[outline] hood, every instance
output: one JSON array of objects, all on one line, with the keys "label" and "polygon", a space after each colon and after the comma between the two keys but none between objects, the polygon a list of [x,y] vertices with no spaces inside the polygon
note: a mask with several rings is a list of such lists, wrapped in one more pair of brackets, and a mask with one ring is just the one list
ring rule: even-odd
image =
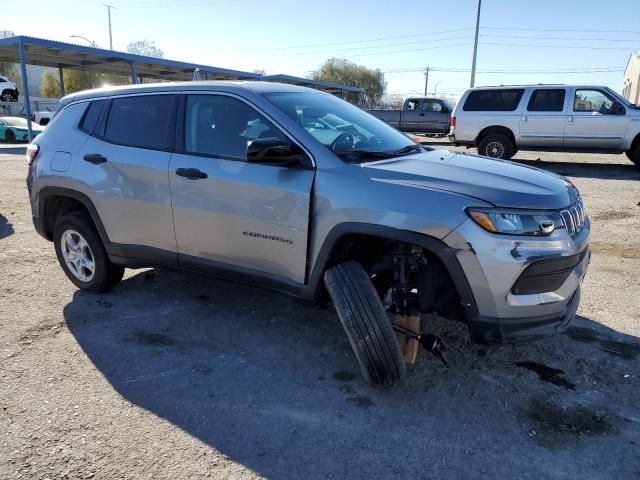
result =
[{"label": "hood", "polygon": [[447,191],[479,199],[501,207],[536,209],[558,209],[568,206],[576,201],[578,193],[574,186],[563,177],[539,169],[518,164],[512,162],[465,154],[459,154],[443,150],[435,150],[427,152],[364,164],[363,168],[372,180]]}]

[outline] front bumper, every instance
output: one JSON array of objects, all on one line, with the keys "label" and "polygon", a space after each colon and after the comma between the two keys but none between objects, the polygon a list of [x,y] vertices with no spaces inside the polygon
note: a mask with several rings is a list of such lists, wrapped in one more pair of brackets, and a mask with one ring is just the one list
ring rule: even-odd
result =
[{"label": "front bumper", "polygon": [[454,252],[466,276],[478,310],[472,318],[467,318],[472,341],[481,344],[494,344],[515,343],[551,335],[564,329],[575,315],[580,297],[579,290],[590,260],[590,250],[588,246],[590,224],[587,218],[583,230],[572,238],[565,229],[556,231],[549,238],[497,235],[486,232],[469,219],[444,239]]},{"label": "front bumper", "polygon": [[580,288],[578,287],[563,310],[557,314],[548,315],[540,317],[510,318],[498,318],[480,317],[469,323],[470,338],[473,343],[483,345],[499,345],[520,343],[549,337],[562,332],[569,326],[575,317],[580,302]]}]

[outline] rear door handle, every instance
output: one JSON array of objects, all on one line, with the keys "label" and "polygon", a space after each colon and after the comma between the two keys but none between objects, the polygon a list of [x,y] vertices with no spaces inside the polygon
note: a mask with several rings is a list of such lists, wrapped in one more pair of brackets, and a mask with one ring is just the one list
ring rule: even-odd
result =
[{"label": "rear door handle", "polygon": [[107,158],[100,154],[95,153],[97,154],[88,154],[84,155],[83,160],[93,164],[101,164],[107,162]]},{"label": "rear door handle", "polygon": [[574,121],[574,117],[572,116],[568,116],[567,119],[568,123],[573,123]]},{"label": "rear door handle", "polygon": [[425,116],[425,113],[420,113],[419,116],[421,116],[421,117]]},{"label": "rear door handle", "polygon": [[527,122],[528,118],[527,120],[527,116],[522,116],[521,118],[521,122]]},{"label": "rear door handle", "polygon": [[196,168],[179,168],[175,170],[176,175],[192,180],[201,179],[205,179],[209,176],[206,173]]}]

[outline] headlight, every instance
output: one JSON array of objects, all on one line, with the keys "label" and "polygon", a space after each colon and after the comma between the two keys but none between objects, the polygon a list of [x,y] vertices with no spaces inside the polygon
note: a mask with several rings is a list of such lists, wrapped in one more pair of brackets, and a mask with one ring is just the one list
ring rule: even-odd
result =
[{"label": "headlight", "polygon": [[468,215],[479,225],[489,232],[502,234],[521,235],[542,236],[549,235],[557,228],[564,228],[564,224],[560,214],[556,212],[516,210],[493,208],[470,208],[466,210]]}]

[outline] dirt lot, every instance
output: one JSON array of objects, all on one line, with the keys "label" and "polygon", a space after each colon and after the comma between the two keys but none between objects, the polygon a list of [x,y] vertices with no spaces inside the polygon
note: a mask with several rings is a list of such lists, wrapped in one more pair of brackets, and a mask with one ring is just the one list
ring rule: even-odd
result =
[{"label": "dirt lot", "polygon": [[640,173],[622,156],[550,154],[518,154],[518,160],[569,176],[582,191],[593,225],[593,259],[584,286],[579,318],[566,334],[535,344],[507,348],[486,358],[472,354],[463,329],[457,324],[440,323],[430,326],[448,343],[449,368],[423,352],[401,386],[381,392],[364,384],[335,314],[330,310],[317,310],[268,292],[195,275],[164,270],[127,271],[125,280],[111,294],[95,295],[78,292],[58,267],[52,245],[33,232],[24,180],[26,165],[15,149],[0,149],[0,432],[0,478],[248,478],[299,479],[332,478],[537,479],[541,478],[640,479]]}]

